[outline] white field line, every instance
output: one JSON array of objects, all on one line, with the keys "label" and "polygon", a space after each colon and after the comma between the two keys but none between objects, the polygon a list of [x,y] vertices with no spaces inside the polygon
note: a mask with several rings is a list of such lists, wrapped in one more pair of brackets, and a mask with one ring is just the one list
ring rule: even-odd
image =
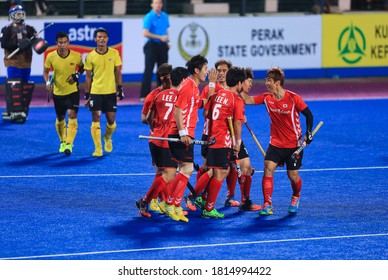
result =
[{"label": "white field line", "polygon": [[144,248],[136,249],[114,250],[101,251],[87,252],[82,252],[62,254],[41,255],[31,256],[25,256],[5,258],[0,258],[0,260],[10,260],[31,259],[48,258],[69,257],[89,255],[115,254],[122,253],[147,252],[148,251],[171,250],[184,249],[217,247],[249,245],[262,244],[274,243],[295,242],[315,241],[340,239],[361,238],[384,237],[388,237],[388,233],[379,233],[375,234],[350,235],[338,236],[328,236],[308,238],[283,239],[275,240],[264,240],[244,242],[221,243],[215,244],[201,244],[197,245],[177,246],[166,247]]}]

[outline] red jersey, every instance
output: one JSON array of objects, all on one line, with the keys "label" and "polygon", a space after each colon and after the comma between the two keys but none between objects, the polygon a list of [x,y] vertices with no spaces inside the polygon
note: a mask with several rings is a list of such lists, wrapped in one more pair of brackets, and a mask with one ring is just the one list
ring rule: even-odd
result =
[{"label": "red jersey", "polygon": [[279,100],[275,99],[273,94],[269,93],[265,93],[254,96],[254,101],[256,105],[261,104],[265,104],[268,113],[270,117],[270,144],[279,148],[294,148],[299,146],[303,143],[302,134],[302,128],[301,128],[299,112],[304,110],[307,106],[301,97],[295,93],[288,90],[285,90],[283,99]]},{"label": "red jersey", "polygon": [[228,122],[228,117],[232,116],[233,120],[237,120],[244,121],[244,103],[242,99],[234,92],[227,89],[223,89],[218,91],[215,95],[213,95],[209,101],[209,109],[208,118],[210,119],[209,124],[209,136],[213,136],[216,140],[215,144],[208,148],[231,148],[233,143],[230,133]]},{"label": "red jersey", "polygon": [[[201,99],[207,99],[209,90],[209,85],[206,85],[203,89],[201,93]],[[215,84],[215,92],[217,92],[222,89],[224,89],[217,81]]]},{"label": "red jersey", "polygon": [[156,88],[147,95],[144,101],[143,107],[142,110],[142,114],[148,115],[147,114],[148,112],[151,107],[151,103],[152,104],[156,94],[160,92],[161,90],[160,88]]},{"label": "red jersey", "polygon": [[[189,77],[183,81],[182,85],[178,92],[178,96],[176,101],[174,105],[182,110],[183,123],[184,129],[186,129],[190,137],[195,138],[195,132],[196,124],[198,120],[198,109],[202,104],[200,96],[198,87],[194,81]],[[171,123],[170,134],[179,134],[179,132],[175,120]]]},{"label": "red jersey", "polygon": [[[155,89],[148,94],[145,99],[144,102],[142,110],[142,115],[143,113],[146,117],[148,113],[152,106],[154,98],[155,98],[155,94],[156,94],[162,90],[159,87]],[[152,121],[155,122],[155,115]],[[151,140],[148,140],[148,142],[151,142]],[[150,134],[151,136],[151,132],[150,130]]]},{"label": "red jersey", "polygon": [[[152,103],[152,109],[154,112],[154,128],[152,133],[151,131],[151,136],[160,137],[168,137],[171,122],[175,121],[174,120],[174,113],[173,115],[174,104],[177,98],[178,93],[178,89],[171,89],[173,88],[161,91],[155,95],[155,97]],[[151,142],[160,147],[169,148],[168,142],[159,140],[151,140]]]},{"label": "red jersey", "polygon": [[[206,85],[203,89],[201,93],[201,99],[207,99],[209,90],[209,85]],[[202,134],[207,135],[208,135],[208,131],[209,121],[208,117],[205,117],[203,130]],[[215,93],[216,93],[220,90],[224,88],[216,82],[215,89]],[[205,106],[205,110],[209,110],[209,105],[208,107],[209,101]]]}]

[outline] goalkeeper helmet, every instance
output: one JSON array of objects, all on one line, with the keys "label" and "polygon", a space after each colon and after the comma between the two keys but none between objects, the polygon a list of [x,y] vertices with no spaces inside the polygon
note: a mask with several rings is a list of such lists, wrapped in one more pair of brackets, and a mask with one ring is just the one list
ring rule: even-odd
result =
[{"label": "goalkeeper helmet", "polygon": [[14,5],[16,6],[11,6],[9,10],[9,19],[16,23],[22,24],[24,22],[26,15],[26,14],[22,6],[20,5]]}]

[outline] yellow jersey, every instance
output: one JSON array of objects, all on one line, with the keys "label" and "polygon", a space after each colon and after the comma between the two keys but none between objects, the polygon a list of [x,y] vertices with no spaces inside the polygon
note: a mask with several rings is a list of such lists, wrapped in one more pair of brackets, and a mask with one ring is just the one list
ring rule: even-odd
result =
[{"label": "yellow jersey", "polygon": [[84,69],[92,71],[92,83],[90,91],[91,94],[111,94],[116,92],[116,85],[115,66],[121,66],[122,62],[118,51],[112,48],[108,48],[107,53],[101,54],[94,50],[87,55],[85,61],[85,65]]},{"label": "yellow jersey", "polygon": [[83,63],[81,54],[75,51],[69,50],[69,54],[65,57],[61,57],[56,50],[51,52],[47,55],[44,67],[53,69],[53,94],[61,96],[67,95],[78,91],[77,83],[70,84],[70,83],[66,81],[70,75],[75,73],[78,67],[82,67]]}]

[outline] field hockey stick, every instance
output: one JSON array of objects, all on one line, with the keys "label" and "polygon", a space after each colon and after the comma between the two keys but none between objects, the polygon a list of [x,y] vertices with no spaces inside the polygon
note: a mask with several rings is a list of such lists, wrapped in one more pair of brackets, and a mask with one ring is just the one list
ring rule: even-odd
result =
[{"label": "field hockey stick", "polygon": [[[144,139],[159,140],[173,142],[180,142],[182,141],[178,138],[173,138],[157,137],[149,136],[139,135],[139,139]],[[191,144],[201,145],[210,146],[214,144],[216,140],[213,136],[212,138],[211,136],[210,141],[199,140],[195,140],[195,139],[190,141]]]},{"label": "field hockey stick", "polygon": [[[46,29],[52,26],[53,24],[54,26],[54,23],[50,23],[37,33],[30,38],[29,37],[29,41],[33,40],[35,37]],[[17,49],[12,52],[12,53],[8,55],[7,59],[9,59],[15,55],[20,49],[19,46]]]},{"label": "field hockey stick", "polygon": [[[228,124],[229,128],[232,138],[232,142],[234,146],[236,145],[236,141],[234,129],[233,125],[233,121],[231,116],[228,116]],[[236,155],[236,168],[238,175],[239,179],[241,176],[240,161],[238,157],[238,155]]]},{"label": "field hockey stick", "polygon": [[50,81],[50,86],[51,86],[50,90],[47,90],[47,101],[49,104],[50,100],[50,97],[52,93],[53,89],[54,75],[54,71],[53,73],[49,81]]},{"label": "field hockey stick", "polygon": [[254,140],[259,148],[264,157],[266,156],[266,154],[260,143],[250,127],[247,122],[247,119],[245,115],[244,117],[244,122],[248,130],[252,136]]},{"label": "field hockey stick", "polygon": [[194,188],[188,180],[187,185],[188,189],[189,189],[195,199],[197,196],[197,195]]},{"label": "field hockey stick", "polygon": [[[291,157],[294,161],[296,157],[296,156],[300,154],[300,152],[307,146],[304,142],[303,145],[298,148],[293,154]],[[320,121],[313,131],[312,134],[313,137],[320,128],[323,124],[323,123],[324,122]]]}]

